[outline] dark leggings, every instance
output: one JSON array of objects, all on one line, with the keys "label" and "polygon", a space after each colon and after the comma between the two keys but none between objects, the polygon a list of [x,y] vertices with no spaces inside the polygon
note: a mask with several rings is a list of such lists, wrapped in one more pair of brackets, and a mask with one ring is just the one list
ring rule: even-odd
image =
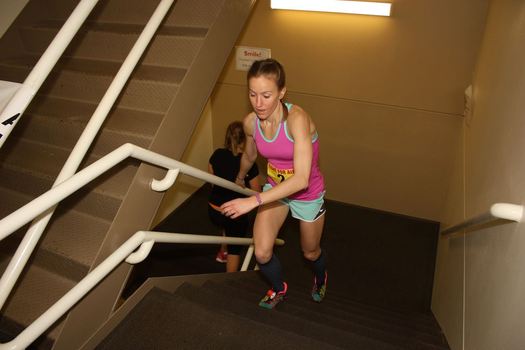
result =
[{"label": "dark leggings", "polygon": [[[226,236],[233,237],[245,237],[249,226],[248,217],[244,215],[234,219],[227,217],[215,209],[208,205],[208,212],[210,219],[213,223],[219,227],[224,229]],[[235,245],[228,245],[228,254],[235,255],[240,255],[241,247],[243,246]]]}]

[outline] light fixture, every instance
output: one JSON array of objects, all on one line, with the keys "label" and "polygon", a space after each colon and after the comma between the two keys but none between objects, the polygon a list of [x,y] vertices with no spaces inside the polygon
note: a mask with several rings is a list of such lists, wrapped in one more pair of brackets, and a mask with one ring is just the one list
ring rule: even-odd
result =
[{"label": "light fixture", "polygon": [[390,16],[391,3],[381,2],[354,1],[328,0],[271,0],[271,8],[274,9],[299,10],[308,11],[333,12],[339,13],[362,14],[367,15]]}]

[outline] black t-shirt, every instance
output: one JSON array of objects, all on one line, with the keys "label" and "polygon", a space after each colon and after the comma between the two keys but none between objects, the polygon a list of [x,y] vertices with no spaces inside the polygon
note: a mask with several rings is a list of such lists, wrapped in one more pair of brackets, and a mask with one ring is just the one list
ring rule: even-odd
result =
[{"label": "black t-shirt", "polygon": [[[222,148],[215,150],[209,160],[215,175],[230,181],[235,182],[235,180],[240,168],[241,154],[234,156],[230,150]],[[228,201],[237,198],[244,197],[242,194],[214,185],[209,199],[210,203],[219,206]],[[256,177],[259,173],[257,165],[255,163],[248,172],[245,179],[245,183],[246,187],[249,187],[249,181]]]}]

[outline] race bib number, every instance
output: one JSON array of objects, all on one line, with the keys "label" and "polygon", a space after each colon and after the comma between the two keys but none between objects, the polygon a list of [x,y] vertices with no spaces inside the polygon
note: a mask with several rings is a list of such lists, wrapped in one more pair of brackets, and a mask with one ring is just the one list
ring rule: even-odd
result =
[{"label": "race bib number", "polygon": [[275,167],[270,163],[268,163],[267,168],[267,173],[270,178],[272,178],[275,183],[280,183],[284,181],[290,177],[294,174],[294,169],[279,169]]}]

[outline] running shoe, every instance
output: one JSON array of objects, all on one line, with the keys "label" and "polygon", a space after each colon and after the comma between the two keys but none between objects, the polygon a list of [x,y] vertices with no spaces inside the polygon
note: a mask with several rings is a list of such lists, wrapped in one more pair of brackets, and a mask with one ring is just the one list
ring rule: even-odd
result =
[{"label": "running shoe", "polygon": [[216,256],[216,261],[222,263],[226,263],[227,261],[227,259],[228,253],[222,250],[218,252]]},{"label": "running shoe", "polygon": [[327,273],[325,270],[325,277],[323,283],[319,286],[315,277],[314,278],[314,283],[311,294],[314,301],[320,303],[324,298],[326,294],[327,278]]},{"label": "running shoe", "polygon": [[287,283],[283,281],[284,288],[285,289],[279,292],[276,292],[272,289],[268,290],[266,294],[261,300],[259,303],[259,306],[268,309],[272,309],[280,302],[285,300],[286,299],[287,287]]}]

